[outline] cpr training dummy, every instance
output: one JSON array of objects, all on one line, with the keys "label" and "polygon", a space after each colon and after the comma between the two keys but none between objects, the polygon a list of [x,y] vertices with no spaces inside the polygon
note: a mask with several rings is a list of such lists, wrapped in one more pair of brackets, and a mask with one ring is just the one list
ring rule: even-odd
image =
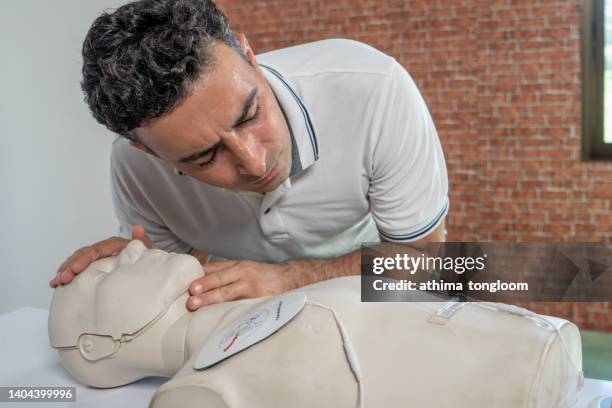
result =
[{"label": "cpr training dummy", "polygon": [[[189,284],[202,273],[202,266],[192,256],[147,249],[140,241],[132,241],[120,255],[95,261],[70,284],[56,289],[50,309],[49,332],[51,345],[58,350],[63,365],[79,382],[96,387],[116,387],[150,376],[173,377],[156,391],[149,407],[360,407],[522,407],[572,407],[581,384],[581,347],[578,329],[571,323],[558,318],[516,315],[486,304],[430,302],[360,303],[360,277],[348,277],[321,282],[275,298],[247,299],[204,307],[192,313],[185,308]],[[271,327],[278,330],[266,337],[264,332]]]}]

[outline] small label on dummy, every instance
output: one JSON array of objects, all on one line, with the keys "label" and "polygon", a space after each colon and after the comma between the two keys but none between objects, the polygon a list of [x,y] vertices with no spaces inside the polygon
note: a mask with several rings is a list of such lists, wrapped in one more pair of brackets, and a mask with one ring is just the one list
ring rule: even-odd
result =
[{"label": "small label on dummy", "polygon": [[445,325],[452,316],[460,309],[468,303],[465,302],[460,302],[453,299],[447,302],[431,316],[427,322],[441,325]]}]

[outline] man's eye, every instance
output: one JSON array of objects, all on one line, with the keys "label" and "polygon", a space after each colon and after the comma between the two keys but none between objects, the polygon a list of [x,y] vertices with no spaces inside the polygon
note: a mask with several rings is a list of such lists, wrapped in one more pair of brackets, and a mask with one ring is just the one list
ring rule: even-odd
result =
[{"label": "man's eye", "polygon": [[203,162],[197,163],[195,164],[199,167],[205,167],[210,165],[214,163],[216,159],[217,151],[218,153],[219,147],[212,152],[212,157],[208,160]]},{"label": "man's eye", "polygon": [[254,114],[250,117],[244,120],[240,123],[239,122],[238,127],[241,127],[254,120],[259,116],[260,112],[260,106],[258,105]]}]

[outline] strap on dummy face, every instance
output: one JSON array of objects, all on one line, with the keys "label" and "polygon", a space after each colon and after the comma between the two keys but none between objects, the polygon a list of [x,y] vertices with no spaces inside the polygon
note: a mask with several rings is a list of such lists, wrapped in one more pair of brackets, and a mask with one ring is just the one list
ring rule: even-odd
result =
[{"label": "strap on dummy face", "polygon": [[75,345],[67,346],[51,346],[58,350],[65,350],[78,349],[83,358],[91,362],[94,362],[113,357],[119,353],[123,344],[127,343],[146,332],[151,327],[165,315],[176,300],[188,292],[184,290],[168,304],[167,308],[159,313],[150,321],[137,331],[130,334],[124,333],[119,338],[115,338],[111,335],[106,334],[84,333],[79,336]]},{"label": "strap on dummy face", "polygon": [[116,355],[122,345],[121,340],[114,339],[110,336],[91,334],[84,334],[79,337],[77,344],[81,354],[86,360],[93,362]]}]

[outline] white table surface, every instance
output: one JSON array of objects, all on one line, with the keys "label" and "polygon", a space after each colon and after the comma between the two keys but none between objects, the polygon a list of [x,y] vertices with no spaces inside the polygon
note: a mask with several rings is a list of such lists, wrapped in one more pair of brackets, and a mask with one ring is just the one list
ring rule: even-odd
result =
[{"label": "white table surface", "polygon": [[[168,379],[159,377],[145,379],[132,384],[111,389],[95,389],[80,384],[69,375],[61,366],[57,352],[49,346],[47,327],[48,311],[34,308],[22,308],[0,316],[0,386],[76,386],[76,403],[49,403],[53,408],[68,407],[118,407],[146,407],[156,389]],[[591,400],[603,395],[612,395],[612,381],[585,379],[585,387],[581,390],[576,408],[586,408]],[[38,408],[48,403],[21,403],[11,404],[16,407],[23,408],[29,407]],[[8,407],[9,404],[0,402],[0,408]]]},{"label": "white table surface", "polygon": [[29,308],[22,308],[0,316],[0,386],[76,386],[76,402],[34,403],[0,403],[0,408],[12,406],[23,408],[29,407],[38,408],[48,405],[55,408],[68,407],[106,408],[111,407],[146,407],[156,389],[169,378],[154,377],[145,379],[125,386],[109,389],[97,389],[82,385],[72,378],[61,366],[58,354],[49,344],[47,326],[48,310]]}]

